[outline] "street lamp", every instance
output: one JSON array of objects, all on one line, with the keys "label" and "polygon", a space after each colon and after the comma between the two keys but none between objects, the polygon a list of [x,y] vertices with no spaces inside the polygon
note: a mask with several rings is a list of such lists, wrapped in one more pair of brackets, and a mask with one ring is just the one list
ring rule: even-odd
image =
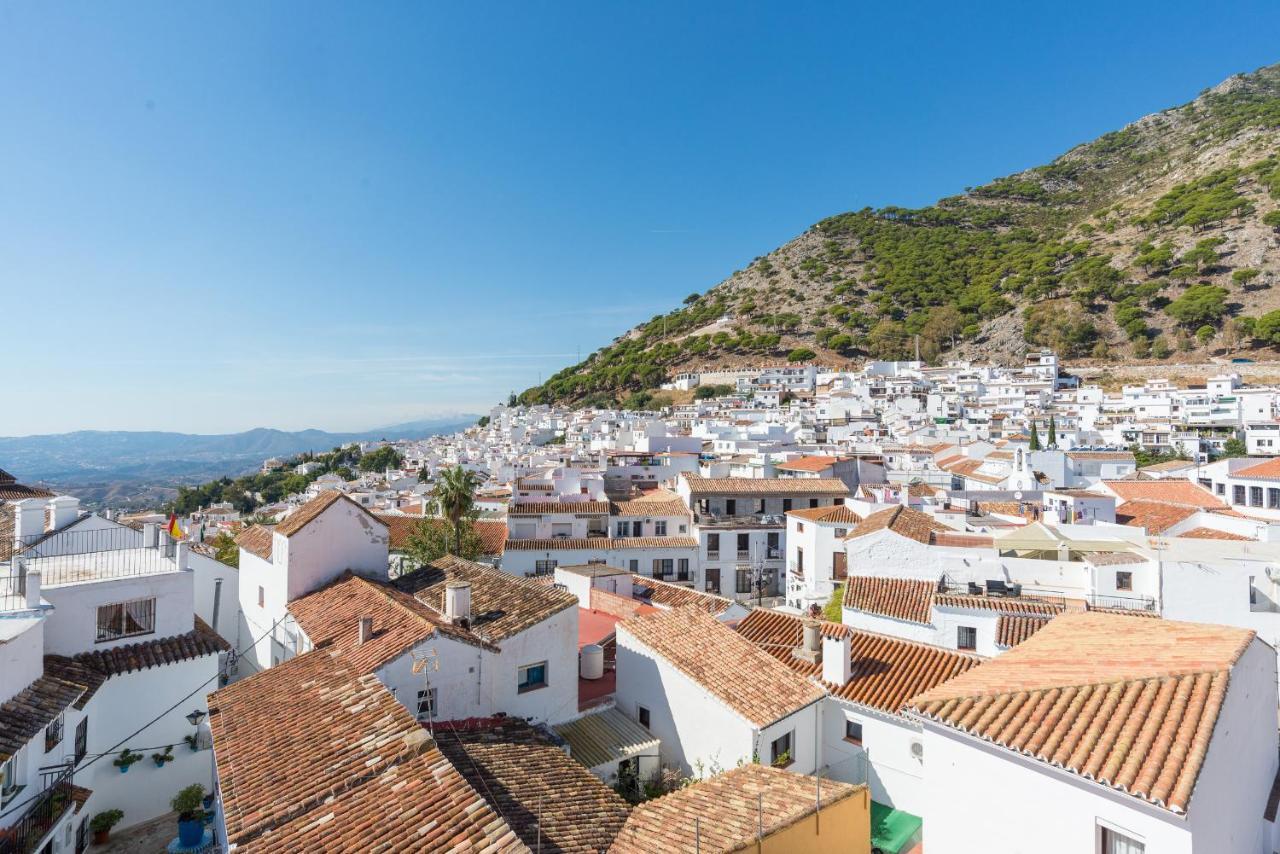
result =
[{"label": "street lamp", "polygon": [[200,723],[206,715],[207,713],[202,710],[197,708],[184,717],[190,722],[193,727],[198,727]]}]

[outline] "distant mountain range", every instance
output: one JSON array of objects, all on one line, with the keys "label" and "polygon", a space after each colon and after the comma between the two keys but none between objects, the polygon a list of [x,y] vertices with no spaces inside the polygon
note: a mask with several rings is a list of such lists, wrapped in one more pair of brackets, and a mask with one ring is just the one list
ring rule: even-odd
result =
[{"label": "distant mountain range", "polygon": [[266,458],[287,456],[307,451],[321,451],[355,441],[408,439],[455,432],[475,423],[477,416],[461,414],[453,416],[404,423],[358,433],[335,433],[314,429],[290,432],[261,427],[238,433],[208,435],[153,431],[78,431],[69,433],[0,438],[0,466],[23,482],[44,484],[79,496],[88,503],[127,506],[146,504],[169,496],[179,484],[200,482],[223,475],[236,475],[255,468]]}]

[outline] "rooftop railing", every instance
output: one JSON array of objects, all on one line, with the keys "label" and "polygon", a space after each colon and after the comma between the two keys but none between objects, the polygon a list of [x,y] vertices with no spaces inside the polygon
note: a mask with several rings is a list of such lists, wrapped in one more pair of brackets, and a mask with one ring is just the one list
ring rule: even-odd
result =
[{"label": "rooftop railing", "polygon": [[0,563],[0,595],[11,598],[25,591],[25,574],[34,570],[40,573],[42,587],[50,587],[85,582],[172,572],[177,570],[178,542],[155,527],[141,532],[121,526],[97,530],[67,530],[23,538],[16,541],[14,552],[7,565]]}]

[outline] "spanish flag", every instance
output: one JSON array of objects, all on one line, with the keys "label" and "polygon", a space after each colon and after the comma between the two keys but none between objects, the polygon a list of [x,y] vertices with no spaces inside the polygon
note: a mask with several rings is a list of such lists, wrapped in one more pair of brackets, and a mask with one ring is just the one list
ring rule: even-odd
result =
[{"label": "spanish flag", "polygon": [[180,526],[175,514],[171,513],[166,530],[170,537],[176,540],[181,539],[185,537],[185,533]]}]

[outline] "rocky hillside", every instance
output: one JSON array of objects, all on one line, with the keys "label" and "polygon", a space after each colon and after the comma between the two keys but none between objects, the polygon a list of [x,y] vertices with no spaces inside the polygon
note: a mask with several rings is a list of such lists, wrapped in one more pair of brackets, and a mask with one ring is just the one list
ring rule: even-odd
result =
[{"label": "rocky hillside", "polygon": [[1073,359],[1124,360],[1190,359],[1280,345],[1280,127],[1280,64],[1230,78],[1186,105],[1154,114],[1068,151],[1049,164],[995,180],[925,208],[865,209],[826,218],[792,241],[752,262],[700,296],[690,295],[681,308],[643,323],[601,350],[521,395],[525,401],[612,401],[651,388],[679,370],[786,359],[837,364],[869,358],[907,358],[918,344],[924,358],[1014,359],[1029,346],[1051,346]]}]

